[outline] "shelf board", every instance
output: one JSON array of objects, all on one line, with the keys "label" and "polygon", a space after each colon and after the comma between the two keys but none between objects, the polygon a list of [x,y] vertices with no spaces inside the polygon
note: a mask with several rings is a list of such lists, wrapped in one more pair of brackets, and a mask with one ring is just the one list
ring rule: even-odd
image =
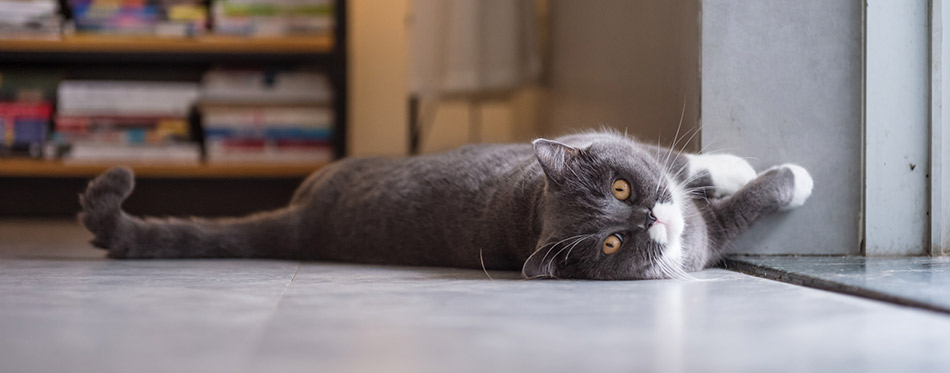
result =
[{"label": "shelf board", "polygon": [[66,36],[59,40],[0,39],[0,52],[74,53],[222,53],[307,54],[327,53],[332,52],[334,45],[332,35],[295,36],[266,38],[262,37],[243,37],[210,35],[193,38],[185,38],[142,36],[121,36],[76,35]]},{"label": "shelf board", "polygon": [[[156,178],[291,178],[304,177],[327,164],[313,161],[313,163],[272,163],[216,164],[130,163],[126,165],[133,169],[137,177]],[[85,178],[95,176],[117,164],[93,163],[65,163],[57,161],[18,159],[0,159],[0,177],[37,177],[42,178],[75,177]]]}]

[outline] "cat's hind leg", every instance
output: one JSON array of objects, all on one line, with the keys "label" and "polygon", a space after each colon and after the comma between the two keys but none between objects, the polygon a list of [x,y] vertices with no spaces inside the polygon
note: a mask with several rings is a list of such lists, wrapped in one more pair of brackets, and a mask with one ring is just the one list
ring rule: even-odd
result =
[{"label": "cat's hind leg", "polygon": [[761,173],[754,179],[730,197],[710,202],[715,224],[709,224],[711,235],[715,241],[721,244],[732,240],[745,231],[757,220],[763,215],[781,210],[787,210],[801,206],[812,193],[813,181],[809,173],[803,167],[793,164],[787,164],[773,167]]}]

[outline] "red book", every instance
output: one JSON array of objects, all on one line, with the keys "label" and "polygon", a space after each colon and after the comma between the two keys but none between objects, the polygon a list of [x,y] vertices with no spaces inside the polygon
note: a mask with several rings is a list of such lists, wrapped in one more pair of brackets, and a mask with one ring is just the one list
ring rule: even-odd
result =
[{"label": "red book", "polygon": [[20,118],[27,118],[48,120],[52,114],[52,105],[48,102],[29,103],[27,102],[0,102],[0,117],[13,119]]}]

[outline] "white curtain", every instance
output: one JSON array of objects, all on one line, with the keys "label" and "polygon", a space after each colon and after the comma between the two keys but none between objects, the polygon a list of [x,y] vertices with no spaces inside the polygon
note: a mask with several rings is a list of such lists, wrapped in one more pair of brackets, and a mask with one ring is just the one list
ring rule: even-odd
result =
[{"label": "white curtain", "polygon": [[534,0],[412,0],[410,18],[411,51],[410,72],[410,88],[412,93],[425,100],[437,99],[443,96],[457,96],[506,93],[536,78],[541,70],[536,14]]}]

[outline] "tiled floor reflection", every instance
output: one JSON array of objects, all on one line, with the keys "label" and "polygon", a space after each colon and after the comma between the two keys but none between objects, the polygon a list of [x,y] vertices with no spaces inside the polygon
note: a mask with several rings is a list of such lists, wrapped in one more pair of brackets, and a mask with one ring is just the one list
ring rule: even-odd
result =
[{"label": "tiled floor reflection", "polygon": [[698,273],[699,281],[523,281],[514,273],[492,272],[494,281],[478,270],[390,267],[256,260],[110,261],[85,243],[90,237],[72,222],[0,222],[0,372],[631,372],[635,371],[760,372],[793,371],[950,372],[950,316],[772,281],[719,269]]},{"label": "tiled floor reflection", "polygon": [[731,258],[727,266],[741,271],[788,282],[859,295],[950,313],[950,257],[867,258],[863,257],[797,257],[737,256]]}]

